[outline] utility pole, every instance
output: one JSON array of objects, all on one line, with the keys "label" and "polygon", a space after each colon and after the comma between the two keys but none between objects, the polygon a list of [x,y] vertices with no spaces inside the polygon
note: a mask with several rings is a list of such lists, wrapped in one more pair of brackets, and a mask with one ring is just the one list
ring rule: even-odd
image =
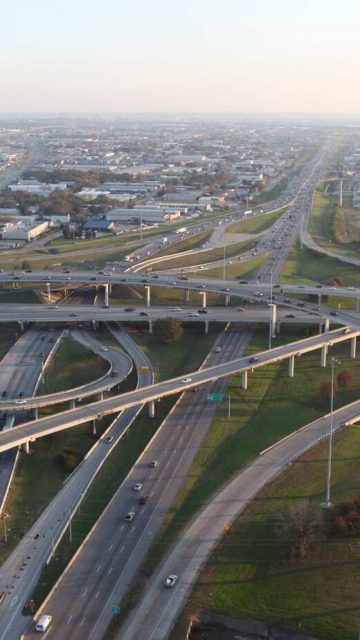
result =
[{"label": "utility pole", "polygon": [[226,252],[225,243],[223,246],[223,280],[227,279],[226,278]]},{"label": "utility pole", "polygon": [[228,418],[231,418],[231,397],[229,394],[228,399]]},{"label": "utility pole", "polygon": [[330,508],[331,504],[330,500],[331,488],[331,482],[332,460],[333,438],[333,419],[334,397],[334,372],[335,366],[338,362],[333,356],[331,359],[331,389],[330,412],[330,430],[329,435],[328,458],[327,469],[326,492],[325,502],[321,504],[325,508]]}]

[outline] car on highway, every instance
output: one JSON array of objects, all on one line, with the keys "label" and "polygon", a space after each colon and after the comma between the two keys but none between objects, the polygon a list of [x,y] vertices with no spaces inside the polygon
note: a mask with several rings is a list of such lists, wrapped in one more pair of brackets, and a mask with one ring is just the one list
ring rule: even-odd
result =
[{"label": "car on highway", "polygon": [[254,363],[258,361],[259,359],[258,357],[254,356],[249,359],[249,363]]},{"label": "car on highway", "polygon": [[181,382],[183,384],[187,384],[191,382],[192,380],[192,378],[188,377],[186,377],[182,379]]},{"label": "car on highway", "polygon": [[139,315],[143,317],[148,316],[148,313],[144,311],[141,311]]},{"label": "car on highway", "polygon": [[204,308],[202,308],[198,310],[198,314],[208,314],[208,310]]},{"label": "car on highway", "polygon": [[199,317],[199,313],[197,312],[191,312],[186,315],[189,317]]},{"label": "car on highway", "polygon": [[149,496],[148,495],[144,495],[139,498],[139,504],[143,505],[146,504],[149,498]]},{"label": "car on highway", "polygon": [[50,309],[58,309],[58,306],[56,305],[51,305],[47,307]]},{"label": "car on highway", "polygon": [[42,632],[46,631],[49,627],[52,621],[52,616],[44,614],[43,613],[36,624],[35,629],[36,632]]},{"label": "car on highway", "polygon": [[295,315],[293,314],[287,314],[286,313],[285,318],[295,318]]},{"label": "car on highway", "polygon": [[102,346],[101,349],[103,351],[108,351],[108,348],[106,346]]},{"label": "car on highway", "polygon": [[105,442],[107,443],[111,443],[112,442],[114,437],[112,436],[108,436],[105,438]]},{"label": "car on highway", "polygon": [[26,400],[24,399],[16,399],[15,402],[15,404],[19,405],[24,404],[26,404]]},{"label": "car on highway", "polygon": [[158,466],[159,465],[159,461],[156,459],[155,459],[151,461],[149,465],[152,468],[154,468]]},{"label": "car on highway", "polygon": [[339,315],[337,311],[331,311],[330,314],[332,316],[337,316]]},{"label": "car on highway", "polygon": [[169,307],[169,310],[175,312],[181,312],[182,310],[182,308],[178,307]]},{"label": "car on highway", "polygon": [[175,583],[176,583],[178,578],[177,575],[173,574],[171,574],[166,578],[165,583],[165,585],[163,585],[167,588],[170,588],[174,587]]},{"label": "car on highway", "polygon": [[222,350],[222,348],[218,346],[219,347],[215,347],[214,352],[216,353],[220,353]]},{"label": "car on highway", "polygon": [[123,310],[126,312],[134,312],[136,310],[135,307],[128,307]]},{"label": "car on highway", "polygon": [[135,512],[133,511],[131,511],[126,514],[125,519],[127,522],[131,522],[134,518],[135,516]]},{"label": "car on highway", "polygon": [[79,315],[76,313],[72,313],[71,312],[70,317],[76,317]]},{"label": "car on highway", "polygon": [[137,491],[135,492],[141,491],[142,487],[143,487],[143,483],[141,482],[136,483],[133,487],[133,491]]}]

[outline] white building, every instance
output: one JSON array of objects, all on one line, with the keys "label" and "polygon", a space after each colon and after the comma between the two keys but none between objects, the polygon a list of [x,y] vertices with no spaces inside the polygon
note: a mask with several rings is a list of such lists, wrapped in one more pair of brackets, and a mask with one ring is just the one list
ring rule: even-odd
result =
[{"label": "white building", "polygon": [[14,240],[30,242],[30,241],[44,233],[49,227],[49,221],[20,221],[16,223],[5,223],[1,231],[1,236],[3,240]]}]

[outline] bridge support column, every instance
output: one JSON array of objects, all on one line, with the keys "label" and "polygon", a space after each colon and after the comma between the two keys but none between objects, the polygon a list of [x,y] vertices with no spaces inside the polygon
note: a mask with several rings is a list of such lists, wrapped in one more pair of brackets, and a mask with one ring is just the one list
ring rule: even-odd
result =
[{"label": "bridge support column", "polygon": [[326,367],[327,355],[327,345],[324,345],[321,350],[321,367]]},{"label": "bridge support column", "polygon": [[277,308],[276,304],[270,304],[270,329],[272,338],[276,337],[276,328],[277,312]]},{"label": "bridge support column", "polygon": [[18,323],[20,327],[20,330],[23,331],[24,331],[24,323],[21,321],[18,322]]},{"label": "bridge support column", "polygon": [[204,323],[205,335],[209,334],[208,333],[209,329],[209,321],[207,320],[206,319]]},{"label": "bridge support column", "polygon": [[351,358],[355,358],[356,356],[356,336],[355,336],[351,338],[351,350],[350,354]]},{"label": "bridge support column", "polygon": [[207,295],[206,291],[201,291],[200,294],[202,298],[202,308],[206,308],[207,304]]},{"label": "bridge support column", "polygon": [[329,318],[325,318],[324,329],[324,333],[328,332],[329,330],[330,325],[330,321]]},{"label": "bridge support column", "polygon": [[293,378],[294,376],[294,369],[295,357],[293,356],[292,355],[289,359],[289,367],[288,374],[290,378]]},{"label": "bridge support column", "polygon": [[321,293],[318,293],[318,305],[320,308],[321,304],[322,297]]},{"label": "bridge support column", "polygon": [[100,393],[99,391],[98,397],[98,401],[103,401],[104,399],[104,394],[102,390]]},{"label": "bridge support column", "polygon": [[74,397],[73,399],[70,399],[70,409],[75,409],[76,405],[76,401]]},{"label": "bridge support column", "polygon": [[321,320],[319,323],[319,333],[320,335],[323,331],[323,324]]},{"label": "bridge support column", "polygon": [[276,323],[276,335],[280,335],[281,325],[281,324],[280,320],[277,320]]},{"label": "bridge support column", "polygon": [[33,418],[34,420],[38,420],[38,408],[36,407],[34,408],[33,409]]},{"label": "bridge support column", "polygon": [[228,306],[230,302],[230,298],[231,299],[229,294],[228,293],[225,297],[225,306]]},{"label": "bridge support column", "polygon": [[92,321],[92,326],[94,330],[96,330],[98,325],[97,321],[94,318]]},{"label": "bridge support column", "polygon": [[154,401],[150,401],[149,406],[149,416],[150,418],[154,418],[155,416],[155,403]]},{"label": "bridge support column", "polygon": [[148,320],[149,332],[149,334],[152,334],[153,332],[153,322],[152,320]]},{"label": "bridge support column", "polygon": [[242,389],[247,390],[248,386],[248,371],[243,371],[241,375],[241,385]]},{"label": "bridge support column", "polygon": [[23,444],[23,449],[25,452],[25,453],[29,454],[30,452],[30,450],[29,441],[28,441]]},{"label": "bridge support column", "polygon": [[150,307],[151,303],[151,288],[149,285],[145,285],[144,288],[146,292],[146,306],[149,307]]},{"label": "bridge support column", "polygon": [[51,289],[50,282],[48,282],[46,283],[47,291],[47,296],[49,303],[51,300]]},{"label": "bridge support column", "polygon": [[104,284],[104,304],[107,308],[109,305],[109,284]]},{"label": "bridge support column", "polygon": [[92,424],[92,433],[95,437],[97,433],[97,423],[96,419],[93,419]]},{"label": "bridge support column", "polygon": [[112,285],[110,282],[108,285],[109,294],[111,297],[112,291]]},{"label": "bridge support column", "polygon": [[188,289],[184,291],[184,299],[187,304],[190,300],[190,290]]}]

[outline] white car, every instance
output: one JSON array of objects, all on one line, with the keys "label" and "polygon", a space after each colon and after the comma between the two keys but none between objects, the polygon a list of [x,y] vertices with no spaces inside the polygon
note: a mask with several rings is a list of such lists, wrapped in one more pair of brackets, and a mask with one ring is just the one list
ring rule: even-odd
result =
[{"label": "white car", "polygon": [[133,487],[133,490],[136,491],[140,491],[142,488],[143,484],[140,482],[136,483]]},{"label": "white car", "polygon": [[102,346],[101,349],[103,351],[108,351],[108,348],[104,346]]},{"label": "white car", "polygon": [[182,379],[181,382],[183,384],[187,384],[191,382],[193,380],[189,377],[186,377]]},{"label": "white car", "polygon": [[181,312],[182,310],[182,308],[178,307],[169,307],[169,310],[175,312]]},{"label": "white car", "polygon": [[189,318],[190,317],[199,317],[199,313],[197,312],[191,312],[187,314]]},{"label": "white car", "polygon": [[173,574],[171,574],[166,578],[165,585],[166,588],[173,588],[177,580],[177,575]]},{"label": "white car", "polygon": [[26,400],[24,399],[17,399],[16,401],[15,399],[15,404],[19,405],[24,404],[26,404]]}]

